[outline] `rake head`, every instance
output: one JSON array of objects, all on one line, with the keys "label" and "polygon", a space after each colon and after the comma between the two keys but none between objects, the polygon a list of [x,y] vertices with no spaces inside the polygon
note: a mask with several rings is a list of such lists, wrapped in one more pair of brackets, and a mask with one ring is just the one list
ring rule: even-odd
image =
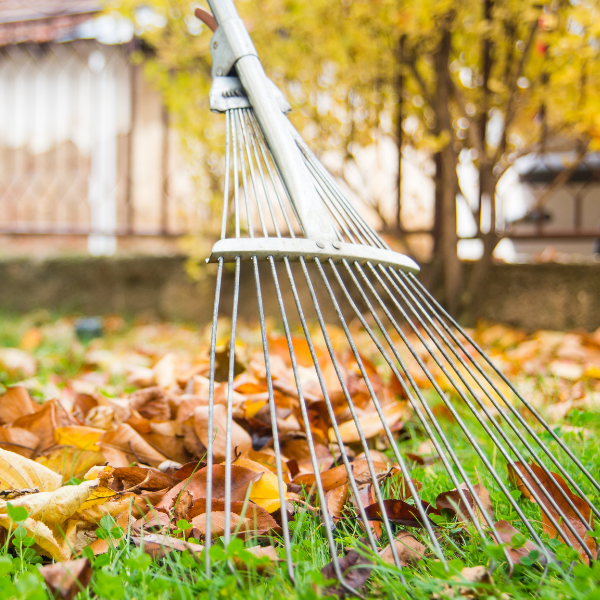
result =
[{"label": "rake head", "polygon": [[[289,576],[294,577],[289,523],[298,509],[293,492],[301,483],[312,485],[331,555],[333,574],[348,591],[357,592],[344,575],[333,533],[340,520],[332,511],[331,480],[341,481],[371,550],[378,552],[382,540],[394,540],[399,526],[420,528],[426,549],[446,565],[445,550],[450,543],[438,525],[445,508],[485,543],[501,544],[510,571],[517,557],[510,549],[511,538],[520,531],[533,543],[542,566],[554,560],[546,532],[575,549],[585,561],[596,559],[593,516],[600,517],[595,502],[600,485],[573,452],[495,364],[417,280],[418,266],[409,258],[392,251],[361,216],[285,117],[289,105],[265,75],[247,34],[230,0],[210,1],[217,27],[212,43],[214,82],[210,100],[213,111],[224,112],[227,125],[225,185],[221,239],[215,244],[209,261],[217,264],[211,350],[207,459],[206,546],[211,544],[211,506],[221,502],[225,523],[231,522],[235,453],[231,435],[238,403],[235,373],[238,314],[254,311],[260,323],[262,351],[261,376],[266,387],[271,430],[266,448],[274,457],[279,497],[279,520]],[[399,422],[407,418],[428,437],[436,472],[443,474],[452,490],[437,497],[437,507],[422,500],[422,485],[413,478],[415,463],[395,434]],[[300,474],[294,480],[285,468],[290,432],[282,430],[280,416],[291,396],[296,403],[312,477]],[[230,317],[225,426],[219,431],[215,419],[215,383],[218,317],[221,311]],[[293,387],[281,377],[281,353],[272,355],[274,322],[266,317],[266,304],[278,313],[277,329],[284,333],[286,373],[293,373]],[[226,262],[235,267],[232,305],[223,306],[221,288]],[[213,465],[223,460],[225,479],[223,498],[213,498]],[[372,447],[373,431],[379,435],[385,458]],[[395,543],[390,546],[396,566],[403,566]],[[215,439],[224,445],[224,457],[214,452]],[[497,521],[493,509],[505,511],[507,519]],[[244,269],[254,283],[243,287]],[[226,527],[223,538],[227,545],[232,534]],[[531,500],[541,509],[541,525]]]}]

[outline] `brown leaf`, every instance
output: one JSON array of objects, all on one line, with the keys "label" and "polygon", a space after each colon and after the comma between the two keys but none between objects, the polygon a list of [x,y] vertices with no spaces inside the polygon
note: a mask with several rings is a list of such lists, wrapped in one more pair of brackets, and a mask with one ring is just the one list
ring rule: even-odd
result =
[{"label": "brown leaf", "polygon": [[20,417],[13,422],[13,426],[24,429],[36,435],[40,440],[37,450],[41,452],[55,444],[55,430],[57,426],[56,411],[54,401],[46,401],[38,411]]},{"label": "brown leaf", "polygon": [[[359,495],[363,508],[373,504],[376,502],[375,490],[373,484],[369,484],[359,489]],[[379,540],[382,534],[382,528],[381,523],[376,520],[371,520],[366,523],[372,529],[376,539]],[[359,505],[357,499],[353,496],[352,500],[358,515],[359,513]],[[364,524],[361,518],[359,521],[361,528],[364,528]]]},{"label": "brown leaf", "polygon": [[[597,548],[595,540],[589,536],[589,532],[559,491],[559,485],[577,508],[588,524],[594,527],[593,518],[589,505],[582,499],[571,491],[567,484],[561,476],[552,472],[553,479],[547,476],[540,466],[534,463],[529,463],[530,467],[551,497],[583,540],[595,559],[597,555]],[[522,481],[524,477],[556,521],[560,523],[562,518],[552,506],[539,487],[525,470],[521,462],[516,462],[515,466],[520,469],[521,475],[510,465],[508,465],[509,479],[526,498],[536,502],[532,494]],[[562,525],[562,529],[585,562],[589,563],[589,558],[582,547],[573,534],[566,526]],[[542,525],[543,531],[552,537],[557,537],[559,533],[542,510]]]},{"label": "brown leaf", "polygon": [[540,551],[540,556],[539,560],[545,563],[546,559],[538,546],[529,540],[526,541],[524,546],[517,548],[512,548],[511,541],[514,536],[521,533],[513,526],[509,522],[501,520],[495,523],[495,528],[498,533],[501,542],[508,544],[507,551],[510,557],[515,564],[520,564],[521,558],[528,555],[532,551]]},{"label": "brown leaf", "polygon": [[0,422],[4,424],[8,424],[12,423],[21,417],[37,412],[40,406],[35,404],[31,398],[27,389],[22,386],[14,386],[8,388],[5,393],[0,399]]},{"label": "brown leaf", "polygon": [[185,464],[171,475],[175,476],[180,482],[188,478],[207,465],[205,461],[193,461]]},{"label": "brown leaf", "polygon": [[169,515],[162,512],[150,511],[143,517],[134,522],[131,529],[138,534],[142,531],[159,533],[167,535],[171,527],[171,518]]},{"label": "brown leaf", "polygon": [[[417,563],[420,559],[424,558],[426,551],[426,547],[422,544],[409,532],[403,531],[396,536],[395,543],[396,549],[400,563],[402,567]],[[379,554],[382,559],[388,563],[395,564],[392,549],[389,543]]]},{"label": "brown leaf", "polygon": [[[445,509],[457,516],[459,521],[471,521],[471,520],[458,491],[455,489],[450,491],[441,493],[437,496],[435,504],[438,510]],[[485,510],[492,520],[494,519],[493,509],[489,493],[481,484],[475,484],[473,488]],[[485,524],[485,520],[471,493],[467,488],[466,484],[462,483],[460,487],[463,491],[469,505],[481,524]]]},{"label": "brown leaf", "polygon": [[[243,552],[248,552],[258,558],[263,559],[256,567],[257,572],[261,574],[271,567],[272,565],[280,560],[276,549],[272,546],[260,547],[262,546],[256,546],[249,548],[245,548]],[[248,564],[239,556],[234,556],[233,561],[237,569],[243,571],[248,571]]]},{"label": "brown leaf", "polygon": [[194,555],[199,555],[204,548],[204,546],[179,539],[170,536],[152,533],[153,534],[144,534],[143,538],[136,536],[129,537],[136,547],[140,548],[155,559],[162,558],[173,551],[177,551],[182,552],[187,550]]},{"label": "brown leaf", "polygon": [[[226,447],[227,408],[224,405],[220,404],[214,406],[213,415],[213,450],[214,462],[225,461]],[[237,453],[245,453],[252,448],[252,440],[249,434],[239,425],[234,421],[231,422],[231,450],[233,454],[237,447]],[[208,420],[209,406],[198,406],[194,412],[195,430],[201,442],[207,447],[209,434],[208,429]]]},{"label": "brown leaf", "polygon": [[[177,497],[183,489],[187,490],[193,495],[194,499],[202,498],[206,498],[206,489],[207,467],[204,467],[190,478],[181,482],[167,493],[156,507],[157,510],[170,511]],[[262,475],[245,468],[232,465],[231,478],[231,501],[242,501],[245,499],[247,490],[250,483],[259,480]],[[213,498],[223,498],[225,490],[225,465],[214,465],[212,474],[213,478],[213,483],[212,494]]]},{"label": "brown leaf", "polygon": [[116,491],[120,491],[127,490],[135,486],[139,486],[138,490],[158,491],[159,490],[169,489],[180,483],[179,479],[173,476],[157,470],[140,467],[125,467],[123,468],[115,468],[112,474],[113,480],[110,487]]},{"label": "brown leaf", "polygon": [[[343,557],[338,559],[339,566],[346,583],[357,590],[365,584],[370,575],[372,564],[370,560],[360,554],[355,550],[351,550]],[[341,598],[347,593],[337,581],[336,583],[327,587],[322,591],[324,596],[336,596]],[[320,570],[326,580],[336,579],[336,576],[333,561]]]},{"label": "brown leaf", "polygon": [[168,399],[163,391],[160,387],[156,386],[138,390],[129,396],[129,400],[131,408],[139,412],[141,416],[149,420],[162,421],[168,421],[171,417],[171,413]]},{"label": "brown leaf", "polygon": [[19,454],[27,458],[32,458],[40,441],[37,435],[27,430],[16,427],[0,427],[0,448]]},{"label": "brown leaf", "polygon": [[172,518],[174,523],[176,523],[182,519],[189,520],[189,513],[193,503],[193,497],[191,493],[187,490],[183,490],[177,499],[175,505],[174,504],[173,516]]},{"label": "brown leaf", "polygon": [[[383,505],[390,522],[406,526],[417,527],[423,527],[422,519],[418,509],[414,506],[407,503],[401,500],[384,500]],[[366,516],[371,520],[382,521],[381,510],[377,502],[365,507]],[[423,502],[423,507],[426,515],[430,507],[427,504]],[[428,518],[430,526],[435,527],[438,526]]]},{"label": "brown leaf", "polygon": [[75,560],[43,566],[39,570],[46,584],[50,589],[55,598],[59,598],[62,600],[72,600],[79,592],[84,590],[88,587],[92,577],[93,569],[88,558],[81,558]]},{"label": "brown leaf", "polygon": [[[249,520],[255,530],[268,530],[277,528],[277,523],[273,517],[262,507],[252,502],[248,502],[244,513],[244,501],[236,501],[230,503],[230,511]],[[189,520],[206,513],[206,498],[201,498],[195,501],[188,515]],[[224,512],[225,504],[223,499],[213,499],[211,505],[211,511],[218,512]]]},{"label": "brown leaf", "polygon": [[152,432],[141,436],[149,445],[172,461],[182,464],[186,464],[192,457],[183,443],[182,437],[163,434],[156,432]]},{"label": "brown leaf", "polygon": [[341,517],[341,514],[345,506],[348,496],[348,484],[345,484],[330,491],[325,495],[328,512],[334,523],[338,521]]},{"label": "brown leaf", "polygon": [[168,458],[151,447],[130,425],[123,423],[117,429],[107,432],[102,440],[102,444],[115,448],[123,452],[129,459],[129,463],[134,462],[139,462],[152,466],[157,467]]}]

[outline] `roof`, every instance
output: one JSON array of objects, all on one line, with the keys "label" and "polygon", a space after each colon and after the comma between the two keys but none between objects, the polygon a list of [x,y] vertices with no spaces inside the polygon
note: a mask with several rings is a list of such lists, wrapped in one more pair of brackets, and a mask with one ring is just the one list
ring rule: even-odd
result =
[{"label": "roof", "polygon": [[47,42],[67,37],[71,31],[83,22],[89,19],[102,9],[101,3],[96,0],[0,0],[0,45],[4,45],[31,41],[36,43]]}]

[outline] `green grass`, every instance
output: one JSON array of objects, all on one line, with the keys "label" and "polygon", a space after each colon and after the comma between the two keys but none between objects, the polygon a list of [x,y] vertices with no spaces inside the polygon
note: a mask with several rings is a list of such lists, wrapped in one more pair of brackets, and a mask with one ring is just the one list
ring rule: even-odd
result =
[{"label": "green grass", "polygon": [[[112,543],[108,553],[94,558],[87,550],[95,569],[92,584],[78,595],[79,599],[129,600],[262,599],[306,600],[321,597],[325,583],[320,569],[332,560],[320,516],[302,510],[290,525],[295,581],[288,578],[284,561],[263,573],[260,562],[243,549],[255,543],[236,539],[225,549],[222,538],[215,540],[210,553],[212,567],[210,578],[205,574],[204,557],[185,552],[172,552],[163,558],[154,559],[130,543],[131,532],[125,531],[118,544]],[[545,570],[537,563],[515,566],[511,577],[500,547],[493,545],[490,539],[481,539],[474,529],[447,522],[440,525],[440,542],[446,562],[446,566],[434,556],[431,542],[421,530],[412,531],[429,550],[427,557],[414,566],[399,570],[375,557],[371,576],[361,593],[370,598],[411,598],[415,600],[447,597],[450,588],[455,598],[459,597],[459,573],[462,568],[480,565],[493,566],[494,586],[477,586],[479,597],[506,599],[600,599],[600,564],[585,565],[573,550],[555,540],[547,540],[558,558]],[[39,557],[16,539],[11,547],[6,540],[0,551],[0,600],[19,599],[39,600],[51,597],[38,572]],[[54,377],[62,384],[79,371],[83,363],[84,347],[74,342],[71,334],[57,326],[54,334],[32,352],[41,365],[37,377],[42,386]],[[491,495],[496,520],[509,519],[520,530],[525,531],[508,500],[474,452],[454,421],[440,420],[462,466],[475,483],[479,478]],[[556,431],[593,475],[597,475],[600,465],[597,439],[600,434],[600,415],[574,411],[566,424],[584,427],[588,433],[574,433],[558,426]],[[438,494],[455,487],[440,461],[426,467],[410,465],[412,477],[421,484],[423,500],[433,502]],[[508,484],[505,459],[497,452],[483,429],[457,399],[458,410],[504,483]],[[352,547],[367,552],[359,545],[364,533],[355,517],[339,520],[334,532],[339,557]],[[18,346],[24,332],[37,323],[35,319],[0,319],[0,346]],[[409,423],[397,442],[401,452],[414,451],[425,438],[419,423]],[[566,459],[562,464],[579,485],[596,503],[599,497],[587,479]],[[513,491],[513,496],[542,536],[539,508]],[[545,432],[541,438],[560,457],[558,444]],[[12,375],[0,372],[0,381],[6,384],[15,382]],[[272,539],[283,560],[285,556],[280,540]],[[244,570],[235,567],[237,560],[247,564]],[[48,315],[36,318],[47,323],[53,321]],[[117,377],[110,382],[116,386],[124,383]],[[384,531],[381,544],[387,543]],[[391,493],[387,485],[383,494]]]}]

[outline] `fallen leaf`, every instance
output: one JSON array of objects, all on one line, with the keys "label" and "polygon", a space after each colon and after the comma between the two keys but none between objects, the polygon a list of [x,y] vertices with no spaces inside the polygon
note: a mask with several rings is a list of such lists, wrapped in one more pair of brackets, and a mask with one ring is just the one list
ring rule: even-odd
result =
[{"label": "fallen leaf", "polygon": [[348,496],[348,484],[344,484],[326,493],[325,498],[328,512],[334,523],[336,523],[341,518],[341,514],[344,509]]},{"label": "fallen leaf", "polygon": [[8,388],[4,394],[0,399],[0,422],[4,424],[9,424],[24,416],[35,413],[39,409],[39,405],[36,405],[31,398],[27,389],[22,386],[14,386]]},{"label": "fallen leaf", "polygon": [[[426,547],[420,542],[409,532],[402,532],[395,537],[395,545],[400,564],[402,568],[416,563],[421,559],[425,557]],[[379,552],[379,556],[386,562],[390,564],[395,564],[391,544],[388,544],[383,550]]]},{"label": "fallen leaf", "polygon": [[122,468],[115,468],[112,474],[113,482],[109,485],[113,490],[118,491],[128,490],[135,487],[138,490],[159,491],[157,490],[169,489],[179,484],[180,480],[174,476],[157,470],[140,467],[126,467]]},{"label": "fallen leaf", "polygon": [[[363,415],[359,416],[360,425],[365,438],[369,439],[378,435],[384,433],[384,426],[380,418],[378,413],[375,411],[367,415]],[[392,427],[399,423],[406,413],[406,404],[397,401],[381,409],[388,427]],[[361,441],[354,420],[350,420],[339,425],[339,430],[343,443],[355,443]],[[335,442],[336,438],[333,428],[329,428],[329,437],[330,441]]]},{"label": "fallen leaf", "polygon": [[62,476],[42,465],[34,461],[9,451],[0,449],[0,489],[38,488],[42,492],[57,490],[62,484]]},{"label": "fallen leaf", "polygon": [[250,548],[245,548],[233,557],[234,564],[238,570],[244,571],[248,571],[248,561],[245,556],[247,552],[261,561],[256,564],[256,570],[259,574],[263,574],[268,568],[280,560],[276,548],[272,546],[260,547],[262,546],[255,546]]},{"label": "fallen leaf", "polygon": [[38,436],[31,432],[17,427],[0,427],[0,447],[5,447],[5,449],[30,459],[36,453],[35,449],[39,444],[39,440]]},{"label": "fallen leaf", "polygon": [[[372,562],[367,558],[358,553],[356,550],[350,549],[344,557],[338,559],[339,567],[345,582],[354,589],[359,590],[366,582],[370,575],[372,567]],[[344,596],[347,592],[337,582],[321,590],[324,596],[336,596],[340,598]],[[337,579],[333,562],[332,561],[320,570],[326,580]]]},{"label": "fallen leaf", "polygon": [[[558,474],[550,472],[554,479],[549,478],[540,466],[534,463],[529,463],[530,467],[551,497],[583,540],[595,559],[597,555],[597,548],[595,540],[590,536],[589,532],[559,491],[559,485],[577,508],[588,524],[594,527],[593,518],[589,505],[582,499],[571,491],[564,479]],[[522,481],[524,477],[556,521],[560,523],[562,518],[552,506],[540,488],[526,471],[522,463],[515,461],[515,466],[520,470],[519,474],[511,465],[507,465],[510,480],[524,496],[533,502],[537,503],[533,495]],[[589,563],[589,558],[584,549],[569,529],[564,524],[560,526],[584,561]],[[547,533],[550,537],[558,537],[558,532],[549,519],[545,512],[541,511],[543,533]]]},{"label": "fallen leaf", "polygon": [[[213,454],[215,462],[219,462],[224,460],[226,455],[226,442],[227,410],[224,405],[218,404],[213,407]],[[245,453],[252,448],[252,440],[250,436],[242,427],[232,420],[231,427],[231,451],[233,456],[236,449],[238,453]],[[198,406],[194,411],[194,428],[203,445],[208,448],[208,424],[209,406]]]},{"label": "fallen leaf", "polygon": [[105,433],[102,443],[101,449],[104,454],[104,446],[108,445],[121,451],[128,457],[128,464],[134,461],[136,461],[156,467],[168,459],[156,450],[149,444],[129,425],[123,423],[116,429]]},{"label": "fallen leaf", "polygon": [[540,552],[539,560],[545,565],[546,559],[539,547],[530,540],[526,540],[523,546],[516,548],[512,548],[512,540],[515,535],[521,534],[522,533],[508,522],[503,520],[495,523],[494,526],[500,538],[501,543],[508,544],[507,551],[512,561],[516,564],[520,564],[521,558],[528,555],[531,551],[536,551]]},{"label": "fallen leaf", "polygon": [[51,400],[44,403],[39,410],[31,414],[20,417],[13,422],[13,426],[25,429],[36,435],[40,441],[38,445],[37,450],[41,452],[55,444],[55,437],[54,432],[57,426],[55,403]]},{"label": "fallen leaf", "polygon": [[134,536],[129,537],[136,547],[140,548],[155,559],[162,558],[173,551],[177,551],[182,552],[187,550],[193,554],[198,555],[202,552],[204,546],[194,543],[189,542],[169,536],[158,534],[144,534],[144,537]]},{"label": "fallen leaf", "polygon": [[[407,503],[401,500],[388,500],[383,500],[384,509],[390,522],[406,526],[417,527],[423,527],[423,522],[419,510],[414,506]],[[365,507],[365,514],[371,520],[382,521],[381,510],[378,502]],[[428,518],[429,524],[433,527],[438,527],[435,523]],[[424,510],[427,515],[429,507],[424,504]]]},{"label": "fallen leaf", "polygon": [[66,482],[73,478],[81,479],[84,474],[92,467],[98,465],[102,465],[106,462],[104,456],[99,452],[84,450],[79,450],[71,446],[60,446],[50,450],[42,456],[36,458],[35,462],[40,464],[63,476],[63,481]]},{"label": "fallen leaf", "polygon": [[[191,477],[181,482],[170,490],[156,506],[157,510],[170,511],[177,497],[184,489],[188,491],[193,495],[194,499],[203,498],[207,497],[206,482],[208,469],[205,467],[198,471]],[[261,474],[239,466],[231,465],[231,501],[244,501],[248,488],[249,484],[260,478]],[[225,465],[214,465],[212,473],[212,498],[224,498],[225,490]]]},{"label": "fallen leaf", "polygon": [[56,443],[57,445],[72,446],[81,450],[98,450],[97,444],[106,432],[102,429],[83,426],[72,426],[68,427],[58,427],[54,430]]},{"label": "fallen leaf", "polygon": [[80,591],[84,591],[89,585],[93,574],[93,569],[88,558],[82,558],[62,563],[52,564],[44,566],[39,569],[44,581],[51,591],[55,598],[59,598],[62,600],[72,600]]},{"label": "fallen leaf", "polygon": [[[437,496],[435,503],[438,510],[445,509],[457,516],[459,521],[472,521],[466,509],[458,491],[455,489],[450,491],[441,493]],[[479,499],[485,511],[493,522],[494,518],[493,509],[489,493],[481,484],[475,484],[473,488]],[[460,486],[470,507],[482,526],[486,523],[480,508],[476,503],[471,493],[467,488],[465,483]]]},{"label": "fallen leaf", "polygon": [[161,387],[156,386],[139,390],[133,393],[129,397],[129,403],[132,409],[136,410],[141,416],[149,420],[164,421],[170,420],[171,416],[171,412],[168,399]]}]

